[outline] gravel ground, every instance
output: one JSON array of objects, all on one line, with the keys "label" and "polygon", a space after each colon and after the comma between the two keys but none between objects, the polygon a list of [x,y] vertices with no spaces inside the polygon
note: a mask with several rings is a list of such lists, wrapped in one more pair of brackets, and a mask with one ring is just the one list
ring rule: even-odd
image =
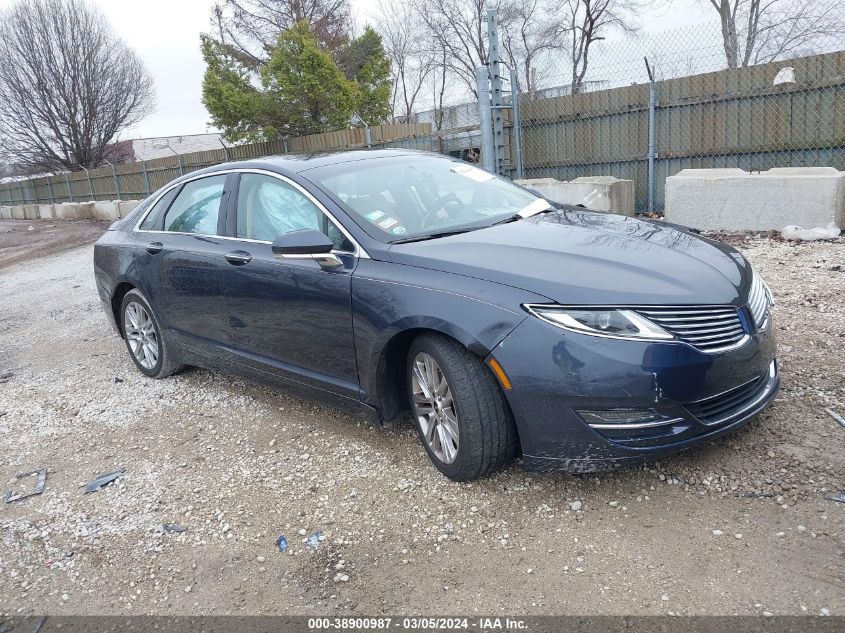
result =
[{"label": "gravel ground", "polygon": [[2,220],[0,224],[0,269],[35,257],[53,254],[96,241],[108,226],[109,222],[90,220],[48,222],[28,220]]},{"label": "gravel ground", "polygon": [[[743,249],[776,294],[783,387],[775,406],[736,434],[645,468],[597,476],[531,475],[514,466],[488,480],[467,484],[450,483],[433,469],[409,426],[381,432],[341,412],[195,368],[161,382],[145,378],[132,367],[121,340],[110,330],[97,299],[91,270],[92,246],[15,265],[0,272],[0,371],[14,374],[0,385],[0,477],[10,480],[18,472],[50,468],[44,494],[0,507],[0,611],[11,613],[92,614],[404,614],[845,614],[845,505],[823,499],[824,493],[845,488],[845,430],[822,410],[826,406],[845,414],[845,241],[793,244],[764,237],[722,236]],[[97,493],[85,495],[81,487],[96,475],[125,466],[127,475]],[[319,529],[323,536],[314,549],[303,541]],[[273,542],[284,533],[290,548],[282,554]]]}]

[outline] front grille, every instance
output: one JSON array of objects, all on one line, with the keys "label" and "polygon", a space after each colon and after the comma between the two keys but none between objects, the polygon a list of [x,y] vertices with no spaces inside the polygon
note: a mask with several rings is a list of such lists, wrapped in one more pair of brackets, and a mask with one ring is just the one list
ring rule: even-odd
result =
[{"label": "front grille", "polygon": [[762,280],[756,273],[753,273],[751,289],[749,293],[748,306],[750,312],[758,329],[763,329],[768,317],[768,310],[770,302],[767,290]]},{"label": "front grille", "polygon": [[769,371],[757,378],[732,389],[708,398],[684,405],[689,412],[704,424],[709,425],[722,424],[730,421],[753,407],[757,400],[761,398],[764,392],[768,392],[769,384],[776,375],[776,369],[773,363]]},{"label": "front grille", "polygon": [[735,345],[745,337],[746,333],[736,308],[718,306],[716,307],[676,307],[637,309],[638,312],[681,340],[690,344],[703,351],[714,352]]}]

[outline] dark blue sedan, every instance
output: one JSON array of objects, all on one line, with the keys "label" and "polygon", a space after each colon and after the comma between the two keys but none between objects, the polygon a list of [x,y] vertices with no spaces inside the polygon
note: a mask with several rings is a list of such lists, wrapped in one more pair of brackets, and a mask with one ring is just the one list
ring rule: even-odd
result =
[{"label": "dark blue sedan", "polygon": [[677,226],[552,204],[529,191],[467,163],[437,155],[403,151],[369,151],[310,157],[284,157],[215,166],[171,182],[110,228],[95,246],[95,279],[106,310],[137,368],[151,378],[164,378],[188,364],[230,372],[295,391],[344,410],[356,410],[384,427],[411,415],[431,461],[447,478],[468,480],[494,473],[520,454],[526,469],[589,472],[651,458],[708,440],[739,427],[773,401],[779,385],[769,289],[738,251]]}]

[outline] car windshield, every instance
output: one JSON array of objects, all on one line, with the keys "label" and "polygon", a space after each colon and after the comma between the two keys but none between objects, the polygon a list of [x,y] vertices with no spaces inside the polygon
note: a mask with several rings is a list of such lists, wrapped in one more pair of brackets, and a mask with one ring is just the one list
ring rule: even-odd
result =
[{"label": "car windshield", "polygon": [[304,175],[334,198],[372,237],[385,242],[393,242],[481,228],[510,217],[542,199],[504,179],[464,162],[444,157],[422,155],[418,156],[402,156],[340,163],[310,170]]}]

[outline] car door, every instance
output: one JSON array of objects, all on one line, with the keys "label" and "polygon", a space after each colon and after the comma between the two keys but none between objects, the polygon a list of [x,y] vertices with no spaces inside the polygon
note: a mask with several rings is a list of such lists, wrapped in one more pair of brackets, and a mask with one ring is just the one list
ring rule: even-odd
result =
[{"label": "car door", "polygon": [[[240,175],[235,202],[230,207],[229,232],[238,239],[231,243],[230,261],[225,274],[225,284],[229,299],[226,305],[226,321],[230,329],[229,335],[243,363],[255,369],[349,398],[359,398],[359,386],[353,334],[351,306],[351,276],[357,262],[356,249],[350,238],[305,189],[287,179],[267,173],[246,172]],[[275,259],[270,245],[281,234],[303,228],[319,229],[332,239],[344,266],[328,269],[311,259]]]},{"label": "car door", "polygon": [[146,249],[155,265],[156,278],[152,280],[158,299],[158,310],[165,327],[177,336],[180,343],[197,351],[214,353],[215,344],[228,344],[228,326],[224,319],[226,297],[224,289],[223,269],[228,266],[224,256],[230,249],[230,243],[220,236],[225,222],[225,214],[220,212],[227,202],[229,188],[237,181],[235,175],[219,174],[190,180],[181,186],[166,208],[158,210],[158,215],[145,221],[141,226],[155,229],[149,233]]}]

